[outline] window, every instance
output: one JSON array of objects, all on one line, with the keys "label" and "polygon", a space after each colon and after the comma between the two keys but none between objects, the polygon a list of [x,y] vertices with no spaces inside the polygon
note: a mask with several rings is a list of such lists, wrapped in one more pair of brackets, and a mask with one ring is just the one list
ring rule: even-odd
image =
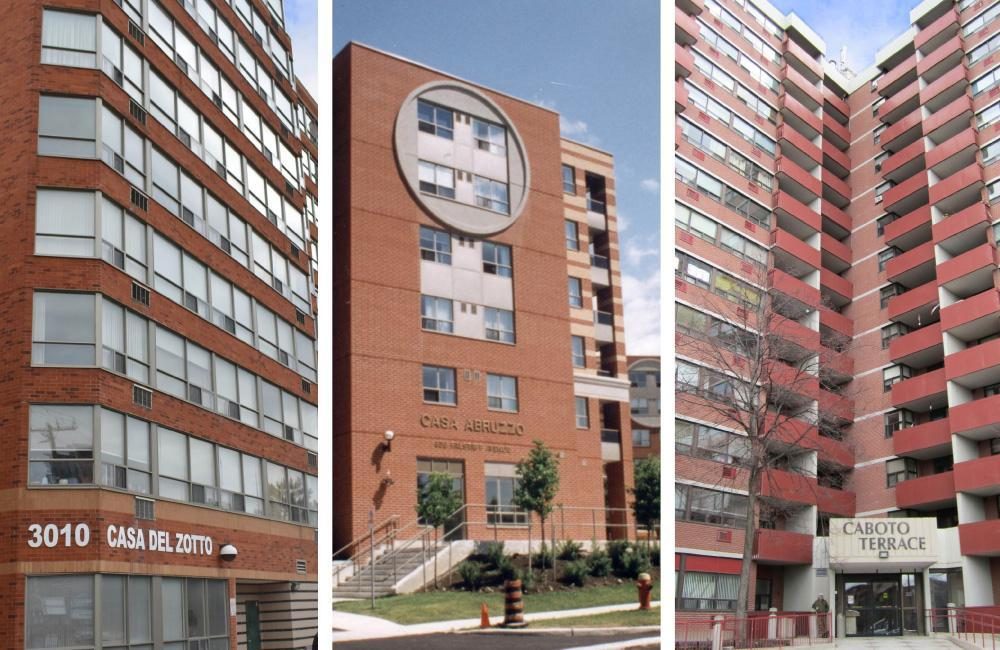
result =
[{"label": "window", "polygon": [[1000,156],[1000,140],[996,140],[982,147],[981,151],[984,166],[991,164]]},{"label": "window", "polygon": [[738,597],[739,575],[706,573],[698,572],[683,572],[679,581],[680,591],[678,595],[677,610],[731,610],[735,609]]},{"label": "window", "polygon": [[589,429],[589,406],[588,399],[584,397],[575,397],[575,410],[576,428],[581,429]]},{"label": "window", "polygon": [[517,488],[516,465],[486,462],[485,467],[485,488],[488,525],[527,525],[529,516],[528,512],[514,505],[513,498]]},{"label": "window", "polygon": [[878,268],[879,272],[884,271],[887,263],[900,252],[895,246],[878,252]]},{"label": "window", "polygon": [[96,29],[98,22],[94,15],[51,10],[45,9],[43,14],[41,63],[86,68],[97,68],[96,39]]},{"label": "window", "polygon": [[420,251],[422,260],[431,261],[451,265],[451,239],[450,234],[422,226],[420,228]]},{"label": "window", "polygon": [[886,101],[886,97],[878,97],[872,104],[872,116],[877,116],[879,111],[880,106]]},{"label": "window", "polygon": [[877,145],[880,143],[881,134],[889,127],[883,124],[877,127],[873,131],[873,143]]},{"label": "window", "polygon": [[633,415],[648,415],[649,409],[649,400],[646,398],[635,397],[630,399],[630,413]]},{"label": "window", "polygon": [[736,528],[744,526],[747,513],[747,497],[743,495],[707,489],[675,482],[675,518],[680,521],[689,521]]},{"label": "window", "polygon": [[425,402],[455,405],[457,401],[455,377],[455,370],[451,368],[424,365],[422,373],[423,377],[423,398]]},{"label": "window", "polygon": [[129,275],[143,283],[147,282],[147,255],[146,228],[145,224],[104,197],[101,204],[102,244],[102,258],[109,263],[123,270]]},{"label": "window", "polygon": [[[478,176],[474,176],[475,205],[506,214],[510,211],[509,210],[508,188],[506,183]],[[449,198],[454,198],[454,191]]]},{"label": "window", "polygon": [[910,377],[912,372],[908,366],[902,365],[894,365],[883,369],[883,388],[884,392],[889,392],[894,384]]},{"label": "window", "polygon": [[163,578],[161,584],[161,604],[164,647],[197,647],[201,648],[216,647],[228,642],[229,604],[226,581],[195,578]]},{"label": "window", "polygon": [[583,336],[571,335],[571,351],[573,367],[580,368],[586,368],[585,345],[585,340]]},{"label": "window", "polygon": [[516,412],[518,408],[517,379],[514,377],[491,374],[487,374],[487,399],[489,409]]},{"label": "window", "polygon": [[579,230],[579,225],[576,221],[566,220],[564,225],[566,246],[567,250],[578,251],[580,250]]},{"label": "window", "polygon": [[453,302],[449,299],[423,295],[421,297],[421,326],[423,329],[447,333],[453,333]]},{"label": "window", "polygon": [[512,277],[511,248],[507,245],[490,242],[483,242],[482,247],[483,272],[507,278]]},{"label": "window", "polygon": [[267,467],[267,483],[268,507],[270,511],[280,513],[280,518],[296,522],[306,522],[308,517],[304,476],[301,472],[268,462]]},{"label": "window", "polygon": [[37,364],[73,366],[92,366],[96,364],[96,335],[95,296],[90,294],[54,293],[36,292],[34,296],[32,363]]},{"label": "window", "polygon": [[36,253],[42,254],[87,257],[93,257],[95,252],[95,192],[42,189],[38,189],[36,196]]},{"label": "window", "polygon": [[514,320],[514,313],[508,310],[486,307],[484,310],[485,332],[486,339],[510,343],[515,343]]},{"label": "window", "polygon": [[582,282],[580,278],[570,276],[568,280],[569,306],[575,308],[583,308],[582,286]]},{"label": "window", "polygon": [[38,155],[48,155],[81,158],[96,158],[96,101],[89,99],[41,95],[39,99]]},{"label": "window", "polygon": [[677,158],[676,160],[675,177],[682,182],[706,194],[715,200],[720,201],[722,197],[723,184],[713,177],[695,167],[683,159]]},{"label": "window", "polygon": [[632,429],[632,443],[634,447],[651,447],[650,436],[650,430],[646,429]]},{"label": "window", "polygon": [[506,151],[506,131],[502,126],[480,120],[476,118],[472,118],[473,136],[476,142],[478,149],[499,155],[505,155]]},{"label": "window", "polygon": [[455,176],[454,169],[424,161],[419,161],[419,187],[421,191],[451,199],[455,199]]},{"label": "window", "polygon": [[892,340],[906,334],[910,331],[909,327],[903,323],[891,323],[890,325],[886,326],[881,329],[881,347],[883,350],[888,349]]},{"label": "window", "polygon": [[987,184],[987,199],[990,204],[995,203],[1000,197],[1000,181],[995,181]]},{"label": "window", "polygon": [[886,461],[886,467],[887,487],[895,487],[898,483],[917,478],[917,468],[915,460],[908,458],[899,458]]},{"label": "window", "polygon": [[726,431],[680,419],[675,419],[675,449],[676,453],[705,459],[725,464],[738,465],[743,464],[749,456],[750,451],[747,437]]},{"label": "window", "polygon": [[122,489],[139,494],[151,494],[150,423],[111,410],[101,409],[100,413],[101,465],[101,484]]},{"label": "window", "polygon": [[876,222],[877,235],[881,237],[884,233],[886,226],[887,226],[899,217],[895,214],[891,213],[882,216],[877,219]]},{"label": "window", "polygon": [[892,438],[897,431],[913,426],[913,412],[903,409],[888,412],[884,414],[884,433],[886,439]]},{"label": "window", "polygon": [[418,130],[451,140],[453,137],[453,119],[454,115],[451,110],[430,103],[423,100],[418,100]]},{"label": "window", "polygon": [[148,323],[146,319],[104,298],[102,302],[102,366],[106,369],[125,375],[143,384],[149,384],[149,370]]},{"label": "window", "polygon": [[138,650],[151,647],[153,636],[152,593],[152,579],[147,576],[101,575],[96,577],[98,581],[101,606],[101,618],[98,624],[100,629],[99,635],[105,648],[117,647]]},{"label": "window", "polygon": [[894,283],[880,288],[880,308],[886,309],[891,299],[892,298],[905,292],[905,288],[901,285]]},{"label": "window", "polygon": [[59,575],[55,576],[29,576],[26,580],[26,592],[24,600],[25,616],[25,648],[33,649],[93,646],[95,642],[94,603],[94,575]]},{"label": "window", "polygon": [[[442,473],[451,477],[453,490],[459,495],[464,504],[464,464],[460,461],[452,461],[448,460],[417,458],[417,482],[418,494],[422,493],[432,473]],[[451,519],[444,526],[446,532],[462,524],[460,519]],[[426,525],[425,519],[420,518],[419,523]]]},{"label": "window", "polygon": [[30,405],[29,410],[29,483],[33,485],[63,485],[92,484],[94,480],[94,409],[90,406],[64,405]]},{"label": "window", "polygon": [[562,169],[563,191],[568,194],[576,194],[575,179],[575,168],[571,166],[563,164]]}]

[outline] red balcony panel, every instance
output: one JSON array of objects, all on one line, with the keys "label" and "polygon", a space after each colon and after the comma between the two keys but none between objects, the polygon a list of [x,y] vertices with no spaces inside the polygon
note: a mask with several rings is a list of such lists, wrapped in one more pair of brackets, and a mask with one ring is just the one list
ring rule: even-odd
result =
[{"label": "red balcony panel", "polygon": [[828,170],[824,169],[821,175],[822,183],[828,188],[833,191],[835,195],[842,205],[846,205],[850,201],[851,193],[850,186],[843,180]]},{"label": "red balcony panel", "polygon": [[845,179],[850,172],[851,166],[849,156],[831,143],[827,138],[822,139],[822,152],[824,159],[829,159],[829,161],[824,160],[831,170],[835,172],[840,177]]},{"label": "red balcony panel", "polygon": [[949,421],[952,433],[977,440],[987,440],[996,437],[1000,437],[1000,395],[996,395],[949,407]]},{"label": "red balcony panel", "polygon": [[854,401],[848,398],[826,390],[819,389],[819,410],[828,414],[841,420],[849,421],[853,421],[854,415]]},{"label": "red balcony panel", "polygon": [[800,45],[790,38],[786,34],[783,41],[783,45],[786,58],[793,57],[803,67],[807,68],[817,80],[822,78],[824,73],[821,63],[807,53]]},{"label": "red balcony panel", "polygon": [[804,170],[800,165],[790,158],[783,156],[779,156],[776,161],[775,170],[780,182],[786,182],[789,180],[800,186],[811,194],[813,198],[818,197],[822,191],[821,181]]},{"label": "red balcony panel", "polygon": [[931,225],[931,206],[925,205],[899,218],[885,226],[884,233],[886,242],[892,244],[909,233],[910,234],[919,229],[928,229]]},{"label": "red balcony panel", "polygon": [[978,163],[974,163],[930,186],[929,191],[929,199],[932,204],[938,204],[947,198],[962,192],[970,192],[974,189],[977,190],[984,185],[983,169]]},{"label": "red balcony panel", "polygon": [[948,331],[964,341],[975,340],[993,332],[997,320],[1000,315],[1000,292],[993,287],[985,291],[940,309],[941,326],[944,331]]},{"label": "red balcony panel", "polygon": [[[682,113],[687,106],[689,97],[686,85],[682,80],[678,79],[675,83],[675,87],[676,91],[675,96],[675,103],[676,113]],[[680,127],[678,124],[678,135],[675,143],[679,142],[682,138],[679,134]]]},{"label": "red balcony panel", "polygon": [[951,252],[959,252],[987,240],[990,219],[989,208],[980,201],[968,207],[947,217],[932,226],[932,233],[934,241]]},{"label": "red balcony panel", "polygon": [[957,11],[953,6],[943,15],[926,27],[918,31],[914,39],[914,46],[926,55],[942,44],[953,33],[957,33],[959,16]]},{"label": "red balcony panel", "polygon": [[832,330],[848,337],[852,337],[854,332],[853,321],[849,318],[828,308],[820,307],[820,321],[821,327],[826,327]]},{"label": "red balcony panel", "polygon": [[980,556],[993,557],[1000,556],[1000,519],[987,520],[960,524],[958,528],[961,555]]},{"label": "red balcony panel", "polygon": [[821,217],[813,210],[784,191],[779,190],[775,195],[775,206],[774,210],[783,223],[787,220],[794,220],[796,224],[786,226],[789,230],[807,235],[820,231],[821,225]]},{"label": "red balcony panel", "polygon": [[828,463],[832,463],[842,467],[852,468],[854,464],[855,458],[853,450],[843,441],[820,435],[818,440],[819,444],[819,448],[818,455],[821,462]]},{"label": "red balcony panel", "polygon": [[837,228],[843,231],[841,235],[845,236],[851,232],[852,228],[852,219],[843,210],[827,200],[821,200],[821,214],[825,219],[829,219]]},{"label": "red balcony panel", "polygon": [[923,139],[919,139],[892,154],[882,163],[881,174],[887,178],[892,178],[892,172],[924,155],[925,151]]},{"label": "red balcony panel", "polygon": [[910,271],[924,264],[934,262],[934,255],[933,242],[927,242],[889,260],[886,264],[885,270],[887,276],[890,280],[908,271]]},{"label": "red balcony panel", "polygon": [[817,486],[817,504],[819,512],[834,515],[845,517],[853,517],[856,512],[856,493],[844,490],[839,490],[823,486]]},{"label": "red balcony panel", "polygon": [[939,77],[944,70],[951,69],[955,64],[963,65],[961,60],[964,48],[962,40],[957,34],[945,42],[931,53],[920,60],[917,65],[917,71],[919,76],[929,83]]},{"label": "red balcony panel", "polygon": [[880,139],[880,143],[883,149],[890,151],[897,151],[911,143],[908,139],[905,144],[899,145],[900,139],[904,135],[910,138],[919,133],[922,126],[921,121],[921,114],[919,109],[917,109],[887,128],[882,134]]},{"label": "red balcony panel", "polygon": [[787,341],[791,342],[805,349],[818,351],[820,346],[820,335],[818,331],[809,328],[793,320],[785,318],[776,318],[771,325],[772,334]]},{"label": "red balcony panel", "polygon": [[961,154],[974,154],[977,147],[976,132],[970,128],[962,131],[953,137],[927,151],[925,158],[927,168],[937,173],[937,167]]},{"label": "red balcony panel", "polygon": [[675,47],[676,60],[675,58],[675,78],[688,77],[695,68],[693,53],[687,48],[677,43]]},{"label": "red balcony panel", "polygon": [[704,4],[703,0],[677,0],[676,6],[686,13],[693,16],[698,16],[704,11]]},{"label": "red balcony panel", "polygon": [[820,300],[820,291],[800,280],[778,269],[772,269],[769,273],[769,285],[772,290],[789,298],[800,302],[814,309],[818,308]]},{"label": "red balcony panel", "polygon": [[920,99],[922,104],[931,104],[939,95],[957,87],[965,88],[968,84],[968,69],[963,66],[958,66],[942,76],[924,88],[920,90]]},{"label": "red balcony panel", "polygon": [[878,115],[880,120],[884,121],[898,109],[905,104],[916,98],[919,92],[919,81],[916,80],[897,91],[882,104],[879,108]]},{"label": "red balcony panel", "polygon": [[890,359],[894,362],[900,362],[913,367],[925,367],[929,361],[941,361],[943,344],[940,323],[932,323],[893,339],[889,345]]},{"label": "red balcony panel", "polygon": [[972,131],[971,118],[973,111],[973,104],[971,98],[968,94],[962,94],[938,110],[927,118],[924,122],[924,134],[942,145],[947,142],[947,138],[966,129]]},{"label": "red balcony panel", "polygon": [[826,138],[831,140],[839,149],[845,150],[851,141],[849,130],[828,113],[824,113],[822,124]]},{"label": "red balcony panel", "polygon": [[996,264],[994,247],[987,242],[956,257],[937,265],[937,275],[938,285],[947,286],[971,274],[988,269],[991,273]]},{"label": "red balcony panel", "polygon": [[817,400],[819,391],[819,380],[818,376],[811,375],[789,365],[777,361],[771,364],[767,372],[769,379],[776,385],[782,387],[793,394],[806,397],[811,400]]},{"label": "red balcony panel", "polygon": [[817,497],[817,482],[815,477],[811,477],[795,472],[775,469],[765,470],[765,472],[761,479],[761,496],[792,504],[807,505],[816,505]]},{"label": "red balcony panel", "polygon": [[955,487],[957,491],[975,494],[979,496],[988,496],[1000,494],[1000,455],[991,455],[954,464]]},{"label": "red balcony panel", "polygon": [[916,59],[916,54],[914,53],[887,72],[879,79],[879,90],[884,96],[905,77],[914,73],[917,64]]},{"label": "red balcony panel", "polygon": [[675,39],[677,43],[684,45],[689,45],[694,44],[700,35],[700,29],[694,17],[680,10],[675,10]]},{"label": "red balcony panel", "polygon": [[906,314],[938,301],[938,287],[936,282],[932,281],[890,298],[888,305],[888,316],[890,320],[895,320]]},{"label": "red balcony panel", "polygon": [[[883,195],[883,209],[887,211],[895,211],[892,209],[905,200],[919,194],[928,193],[928,178],[926,172],[918,172],[917,174],[885,191]],[[914,209],[919,206],[913,205]]]},{"label": "red balcony panel", "polygon": [[944,369],[947,379],[968,387],[978,387],[995,383],[1000,379],[1000,339],[996,339],[971,347],[949,355],[945,359],[945,365]]},{"label": "red balcony panel", "polygon": [[850,265],[853,260],[853,254],[849,246],[842,242],[835,239],[827,233],[821,233],[821,249],[826,252],[836,257],[846,265]]},{"label": "red balcony panel", "polygon": [[783,530],[762,529],[757,531],[757,537],[755,541],[754,558],[758,563],[766,564],[789,565],[798,564],[811,565],[813,553],[813,535]]},{"label": "red balcony panel", "polygon": [[821,374],[831,374],[842,377],[853,377],[855,364],[853,358],[847,354],[824,348],[821,352]]},{"label": "red balcony panel", "polygon": [[825,267],[820,270],[821,278],[821,286],[826,288],[849,300],[853,299],[853,284],[848,280],[838,275]]},{"label": "red balcony panel", "polygon": [[896,504],[900,509],[926,507],[932,507],[949,503],[955,501],[955,484],[953,471],[936,474],[912,479],[899,483],[895,486]]},{"label": "red balcony panel", "polygon": [[918,375],[894,384],[891,389],[891,401],[894,406],[907,408],[911,406],[932,403],[936,404],[939,399],[943,400],[946,388],[945,368]]},{"label": "red balcony panel", "polygon": [[818,164],[822,163],[822,157],[825,152],[821,150],[818,146],[814,144],[789,124],[783,123],[778,129],[777,133],[779,144],[783,146],[782,141],[786,141],[797,149],[803,154]]},{"label": "red balcony panel", "polygon": [[808,98],[813,107],[819,107],[822,102],[822,95],[820,89],[814,84],[809,81],[795,69],[785,64],[782,69],[784,82],[794,84],[802,94]]},{"label": "red balcony panel", "polygon": [[811,111],[799,101],[786,91],[781,93],[779,100],[779,108],[783,111],[787,111],[802,121],[807,128],[807,132],[803,134],[809,138],[814,138],[822,132],[823,124],[822,119]]},{"label": "red balcony panel", "polygon": [[776,441],[804,449],[813,450],[817,449],[819,445],[818,441],[820,437],[816,426],[800,419],[783,416],[779,418],[770,413],[765,416],[766,421],[765,425],[768,430],[773,430],[772,438]]},{"label": "red balcony panel", "polygon": [[789,254],[809,266],[815,269],[819,269],[821,265],[821,253],[819,249],[814,248],[787,232],[779,228],[775,228],[772,231],[771,243],[772,241],[772,248],[776,248]]},{"label": "red balcony panel", "polygon": [[847,102],[827,87],[823,86],[823,97],[825,102],[843,118],[843,122],[849,119],[851,113]]},{"label": "red balcony panel", "polygon": [[948,418],[943,418],[899,430],[893,433],[893,451],[898,456],[921,458],[932,458],[946,454],[951,451],[951,431]]}]

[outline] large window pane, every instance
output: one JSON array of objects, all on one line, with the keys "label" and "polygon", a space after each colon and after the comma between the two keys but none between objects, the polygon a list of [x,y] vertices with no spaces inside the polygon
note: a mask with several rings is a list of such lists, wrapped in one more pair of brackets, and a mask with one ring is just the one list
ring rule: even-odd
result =
[{"label": "large window pane", "polygon": [[94,578],[90,575],[67,575],[61,576],[29,577],[26,584],[25,603],[25,648],[29,650],[70,647],[85,647],[94,645]]},{"label": "large window pane", "polygon": [[38,151],[39,155],[54,155],[93,159],[96,155],[96,101],[91,99],[51,96],[39,96],[39,130]]},{"label": "large window pane", "polygon": [[40,292],[34,295],[33,340],[32,362],[36,364],[79,365],[96,365],[96,347],[95,300],[92,294],[45,293]]},{"label": "large window pane", "polygon": [[46,254],[90,257],[94,255],[95,226],[95,196],[93,192],[38,189],[36,197],[36,252]]},{"label": "large window pane", "polygon": [[41,62],[47,64],[91,68],[95,68],[97,63],[96,50],[96,21],[94,15],[50,10],[45,10],[43,14]]}]

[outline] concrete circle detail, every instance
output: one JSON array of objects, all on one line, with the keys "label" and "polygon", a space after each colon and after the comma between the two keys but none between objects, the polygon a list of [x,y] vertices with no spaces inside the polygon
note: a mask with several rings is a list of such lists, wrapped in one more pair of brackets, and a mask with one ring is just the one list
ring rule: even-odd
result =
[{"label": "concrete circle detail", "polygon": [[[487,236],[502,232],[519,218],[526,204],[530,179],[530,170],[523,142],[514,124],[502,109],[477,89],[458,81],[442,80],[427,83],[413,90],[402,103],[395,122],[394,139],[395,154],[400,173],[417,202],[435,219],[463,233],[474,236]],[[447,198],[421,191],[419,181],[420,137],[438,138],[419,131],[417,105],[420,99],[451,109],[459,114],[454,125],[457,132],[463,127],[462,116],[469,116],[503,126],[506,130],[506,168],[509,214],[478,206],[470,202]],[[465,172],[468,182],[472,181],[473,169],[458,166],[457,160],[467,155],[470,160],[479,153],[456,142],[453,154],[437,152],[436,159],[427,160]],[[452,154],[454,161],[445,160]],[[472,122],[466,117],[466,123]]]}]

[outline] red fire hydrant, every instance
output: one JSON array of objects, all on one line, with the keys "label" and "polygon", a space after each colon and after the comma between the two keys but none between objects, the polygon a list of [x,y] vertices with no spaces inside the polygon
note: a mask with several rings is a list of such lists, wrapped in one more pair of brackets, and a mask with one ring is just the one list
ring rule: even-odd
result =
[{"label": "red fire hydrant", "polygon": [[637,588],[640,610],[649,610],[651,607],[651,594],[653,587],[651,576],[647,573],[640,573],[638,577]]}]

